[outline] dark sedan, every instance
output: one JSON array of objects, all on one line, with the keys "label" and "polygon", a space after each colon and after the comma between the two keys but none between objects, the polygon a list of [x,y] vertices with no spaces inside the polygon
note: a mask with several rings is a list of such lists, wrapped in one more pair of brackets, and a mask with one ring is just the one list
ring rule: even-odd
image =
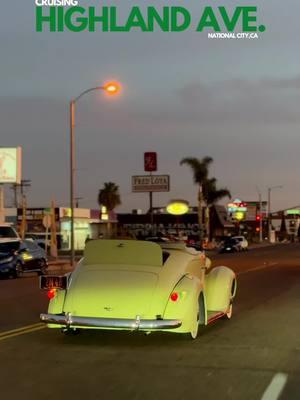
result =
[{"label": "dark sedan", "polygon": [[39,274],[46,274],[48,266],[46,254],[44,250],[31,240],[26,240],[22,241],[18,240],[17,241],[1,242],[0,245],[0,276],[16,278],[27,272],[36,272]]},{"label": "dark sedan", "polygon": [[220,253],[227,253],[238,252],[242,251],[241,242],[240,244],[239,240],[232,238],[225,240],[220,250]]}]

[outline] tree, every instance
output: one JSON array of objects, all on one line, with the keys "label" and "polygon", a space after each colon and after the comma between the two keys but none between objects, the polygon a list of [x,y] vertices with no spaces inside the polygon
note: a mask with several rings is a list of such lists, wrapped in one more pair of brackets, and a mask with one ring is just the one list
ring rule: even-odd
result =
[{"label": "tree", "polygon": [[[99,190],[98,195],[98,202],[99,206],[105,206],[107,210],[108,213],[114,210],[115,208],[121,204],[121,199],[119,191],[119,186],[112,182],[105,182],[103,188]],[[111,224],[108,220],[108,235],[111,236]]]},{"label": "tree", "polygon": [[204,201],[203,192],[203,187],[208,178],[209,166],[214,160],[210,157],[205,157],[201,160],[195,158],[190,157],[181,159],[180,166],[185,164],[189,166],[192,170],[194,183],[198,185],[198,220],[200,232],[199,235],[200,243],[203,239],[203,199]]},{"label": "tree", "polygon": [[225,197],[231,198],[231,194],[229,190],[226,188],[217,188],[217,179],[215,178],[210,178],[205,182],[203,190],[203,194],[206,201],[206,206],[207,204],[206,211],[205,221],[206,227],[206,233],[209,240],[211,239],[210,226],[210,212],[211,206],[212,206],[220,200]]}]

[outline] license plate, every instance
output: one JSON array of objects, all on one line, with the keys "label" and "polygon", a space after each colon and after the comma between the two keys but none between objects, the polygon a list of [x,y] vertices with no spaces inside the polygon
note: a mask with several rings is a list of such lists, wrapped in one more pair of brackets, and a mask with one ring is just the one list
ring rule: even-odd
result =
[{"label": "license plate", "polygon": [[60,289],[62,290],[67,288],[67,276],[54,276],[46,275],[40,277],[40,289],[46,290],[55,289]]}]

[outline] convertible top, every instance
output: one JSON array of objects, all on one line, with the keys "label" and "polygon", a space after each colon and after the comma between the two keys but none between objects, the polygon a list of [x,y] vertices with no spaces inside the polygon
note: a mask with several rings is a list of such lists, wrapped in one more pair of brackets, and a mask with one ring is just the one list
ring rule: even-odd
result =
[{"label": "convertible top", "polygon": [[106,240],[100,239],[98,240],[92,240],[87,242],[84,253],[84,265],[106,264],[144,265],[161,267],[163,264],[163,252],[161,248],[158,244],[151,242],[131,240]]}]

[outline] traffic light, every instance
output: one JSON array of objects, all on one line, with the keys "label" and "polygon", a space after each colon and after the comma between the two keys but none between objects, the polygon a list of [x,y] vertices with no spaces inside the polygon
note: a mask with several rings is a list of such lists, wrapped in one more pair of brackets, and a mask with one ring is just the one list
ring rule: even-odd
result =
[{"label": "traffic light", "polygon": [[256,228],[255,230],[258,234],[261,230],[261,226],[260,228],[261,222],[261,216],[262,215],[258,214],[256,216]]}]

